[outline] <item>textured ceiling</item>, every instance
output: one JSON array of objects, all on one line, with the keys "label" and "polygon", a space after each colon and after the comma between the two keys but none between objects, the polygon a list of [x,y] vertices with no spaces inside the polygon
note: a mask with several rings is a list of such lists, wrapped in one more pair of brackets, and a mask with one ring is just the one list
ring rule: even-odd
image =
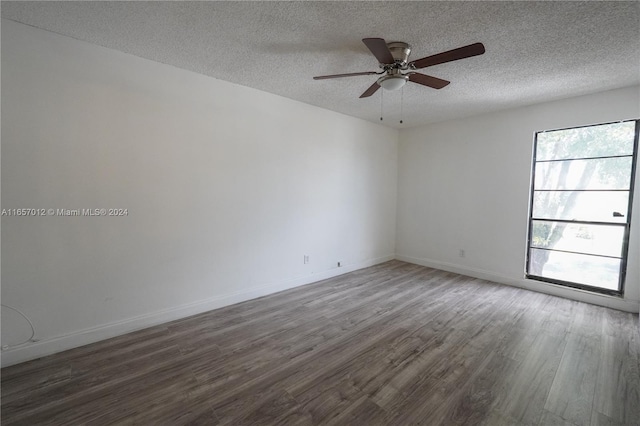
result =
[{"label": "textured ceiling", "polygon": [[380,37],[390,41],[405,41],[412,45],[411,60],[476,42],[483,42],[487,50],[484,55],[426,68],[424,73],[452,81],[445,89],[436,90],[410,83],[401,91],[384,93],[384,124],[398,128],[403,91],[403,128],[495,110],[640,84],[640,2],[529,2],[491,2],[477,1],[455,2],[57,2],[3,2],[1,7],[3,17],[74,38],[286,97],[378,123],[381,107],[380,91],[370,98],[358,99],[359,95],[375,81],[376,76],[362,76],[330,80],[313,81],[316,75],[378,70],[377,62],[360,39],[367,37]]}]

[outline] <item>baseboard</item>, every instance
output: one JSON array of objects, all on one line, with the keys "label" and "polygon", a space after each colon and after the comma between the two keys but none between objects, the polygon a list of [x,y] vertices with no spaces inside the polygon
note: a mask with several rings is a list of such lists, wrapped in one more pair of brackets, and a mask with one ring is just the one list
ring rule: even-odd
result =
[{"label": "baseboard", "polygon": [[14,348],[3,350],[0,359],[0,365],[4,367],[49,355],[146,328],[249,300],[330,278],[395,259],[395,255],[392,254],[321,271],[267,285],[257,287],[231,294],[199,301],[94,327],[55,337],[44,339]]},{"label": "baseboard", "polygon": [[476,268],[471,268],[461,265],[423,258],[417,258],[405,255],[396,255],[396,259],[407,262],[472,277],[517,287],[574,300],[633,313],[638,313],[640,309],[640,305],[639,301],[626,299],[614,296],[601,295],[586,291],[527,279],[523,278],[519,279]]}]

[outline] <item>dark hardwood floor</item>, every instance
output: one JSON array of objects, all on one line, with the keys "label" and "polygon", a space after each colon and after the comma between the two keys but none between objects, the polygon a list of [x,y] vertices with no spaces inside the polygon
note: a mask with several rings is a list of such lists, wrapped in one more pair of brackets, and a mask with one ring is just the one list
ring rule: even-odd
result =
[{"label": "dark hardwood floor", "polygon": [[637,315],[612,310],[396,261],[392,261],[334,278],[2,369],[2,425],[91,425],[114,424],[171,425],[185,424],[272,425],[640,425],[639,333]]}]

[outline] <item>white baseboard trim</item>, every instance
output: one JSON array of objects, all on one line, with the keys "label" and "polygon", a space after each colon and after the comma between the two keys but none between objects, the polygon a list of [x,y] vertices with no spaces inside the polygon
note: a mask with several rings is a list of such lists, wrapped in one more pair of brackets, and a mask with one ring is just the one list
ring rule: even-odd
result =
[{"label": "white baseboard trim", "polygon": [[203,300],[102,325],[77,331],[64,335],[43,339],[38,341],[2,351],[0,358],[0,366],[5,367],[49,355],[153,326],[165,323],[256,298],[303,285],[316,282],[395,259],[395,254],[388,255],[309,274],[272,284],[256,287],[239,292]]},{"label": "white baseboard trim", "polygon": [[614,296],[602,295],[586,291],[523,278],[514,278],[488,271],[430,259],[422,258],[417,258],[405,255],[396,255],[396,259],[398,260],[468,276],[517,287],[523,288],[529,290],[610,308],[633,313],[638,313],[640,309],[640,302],[636,300],[630,300]]}]

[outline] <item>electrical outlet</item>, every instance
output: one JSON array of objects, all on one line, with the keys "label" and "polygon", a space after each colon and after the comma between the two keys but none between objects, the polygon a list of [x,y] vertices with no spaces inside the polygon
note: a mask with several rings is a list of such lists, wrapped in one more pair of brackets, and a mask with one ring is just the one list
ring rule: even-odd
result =
[{"label": "electrical outlet", "polygon": [[308,264],[310,260],[309,259],[309,255],[304,255],[304,256],[303,260],[304,264]]},{"label": "electrical outlet", "polygon": [[465,255],[465,251],[464,249],[460,249],[459,252],[459,256],[460,258],[464,258],[466,254]]},{"label": "electrical outlet", "polygon": [[337,266],[340,267],[341,267],[341,262],[337,262]]}]

